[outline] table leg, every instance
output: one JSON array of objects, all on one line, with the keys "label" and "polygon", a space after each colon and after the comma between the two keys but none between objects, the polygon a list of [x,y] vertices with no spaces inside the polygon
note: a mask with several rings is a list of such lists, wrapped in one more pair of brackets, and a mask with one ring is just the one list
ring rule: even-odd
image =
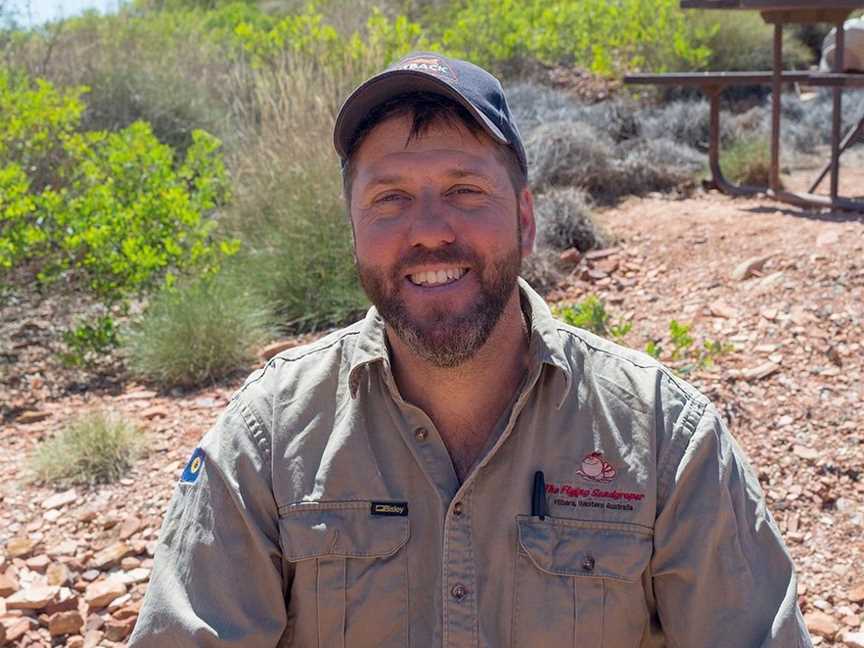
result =
[{"label": "table leg", "polygon": [[[842,123],[842,87],[834,87],[833,93],[832,137],[831,170],[831,185],[830,194],[832,201],[836,201],[839,191],[839,180],[840,146]],[[834,67],[834,72],[842,73],[844,65],[845,31],[845,21],[841,20],[836,27]]]},{"label": "table leg", "polygon": [[776,192],[780,190],[780,131],[782,88],[783,25],[779,20],[774,26],[772,97],[772,118],[770,188]]}]

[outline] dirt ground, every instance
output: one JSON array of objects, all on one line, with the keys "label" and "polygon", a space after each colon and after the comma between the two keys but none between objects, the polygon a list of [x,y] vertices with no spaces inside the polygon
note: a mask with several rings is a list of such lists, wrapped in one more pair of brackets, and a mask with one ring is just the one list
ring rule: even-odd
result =
[{"label": "dirt ground", "polygon": [[[860,568],[864,544],[864,380],[864,214],[809,212],[761,199],[736,200],[701,190],[686,198],[659,196],[631,199],[597,216],[618,241],[614,248],[581,261],[550,299],[569,304],[591,293],[601,295],[613,317],[633,323],[622,343],[641,349],[651,339],[670,351],[669,320],[690,323],[696,347],[711,339],[731,347],[708,367],[695,367],[685,358],[672,364],[716,401],[759,476],[769,504],[799,572],[799,601],[818,646],[864,646],[864,574]],[[143,386],[106,379],[90,386],[79,377],[53,380],[47,358],[54,352],[41,333],[62,317],[53,305],[27,301],[27,321],[0,321],[17,345],[6,360],[6,407],[0,437],[0,621],[11,645],[121,646],[134,623],[148,579],[161,518],[182,467],[196,443],[217,416],[243,377],[193,393],[160,394]],[[23,481],[25,463],[36,445],[81,411],[101,406],[118,411],[146,431],[148,452],[119,482],[108,486],[60,491]],[[846,173],[843,186],[850,193],[864,194],[864,164]],[[788,187],[801,187],[807,180],[798,174],[785,178]]]}]

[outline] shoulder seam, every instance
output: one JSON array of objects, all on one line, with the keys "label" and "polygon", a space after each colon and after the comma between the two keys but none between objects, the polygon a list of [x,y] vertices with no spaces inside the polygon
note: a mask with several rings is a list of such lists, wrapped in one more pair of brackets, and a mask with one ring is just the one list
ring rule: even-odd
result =
[{"label": "shoulder seam", "polygon": [[658,511],[664,507],[669,496],[670,485],[675,472],[688,448],[698,427],[704,416],[710,402],[705,396],[701,394],[697,397],[692,398],[687,401],[680,426],[682,433],[673,437],[665,461],[658,460],[658,488],[657,507]]}]

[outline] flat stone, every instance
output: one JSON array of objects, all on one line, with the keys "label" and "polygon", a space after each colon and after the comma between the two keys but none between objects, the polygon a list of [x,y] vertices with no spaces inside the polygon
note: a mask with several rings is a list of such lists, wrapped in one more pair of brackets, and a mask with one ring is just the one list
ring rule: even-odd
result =
[{"label": "flat stone", "polygon": [[58,612],[54,614],[49,618],[48,623],[49,632],[51,636],[56,636],[70,634],[77,634],[83,628],[84,620],[79,611],[73,610],[74,611]]},{"label": "flat stone", "polygon": [[49,565],[46,571],[46,579],[49,585],[58,586],[66,585],[71,580],[71,575],[68,568],[64,563],[54,562]]},{"label": "flat stone", "polygon": [[30,630],[38,627],[38,621],[28,617],[24,617],[22,618],[6,628],[6,641],[13,645],[20,639]]},{"label": "flat stone", "polygon": [[741,281],[752,276],[758,276],[765,263],[770,259],[772,255],[768,255],[750,258],[738,264],[732,271],[730,275],[733,280],[737,281]]},{"label": "flat stone", "polygon": [[97,569],[103,570],[119,562],[124,557],[133,552],[132,548],[122,542],[118,542],[107,547],[96,554],[91,562],[91,566]]},{"label": "flat stone", "polygon": [[734,319],[738,317],[738,311],[721,300],[718,300],[713,302],[708,306],[710,314],[715,317],[726,319]]},{"label": "flat stone", "polygon": [[584,258],[588,261],[597,261],[611,256],[619,253],[619,248],[604,248],[606,249],[592,250],[585,253]]},{"label": "flat stone", "polygon": [[25,424],[29,424],[39,422],[47,419],[51,417],[51,413],[46,411],[27,410],[23,412],[16,417],[16,423]]},{"label": "flat stone", "polygon": [[820,611],[811,611],[804,615],[805,624],[810,633],[824,638],[831,639],[837,634],[839,627],[836,621],[829,615]]},{"label": "flat stone", "polygon": [[565,264],[574,266],[578,265],[582,258],[582,254],[577,248],[573,247],[566,250],[560,253],[559,258],[560,261]]},{"label": "flat stone", "polygon": [[131,633],[136,621],[134,618],[119,620],[113,618],[106,621],[105,626],[105,638],[111,641],[119,642],[122,641]]},{"label": "flat stone", "polygon": [[6,554],[12,558],[23,558],[31,554],[37,545],[37,542],[26,537],[13,537],[15,538],[10,538],[6,545]]},{"label": "flat stone", "polygon": [[97,648],[101,643],[104,637],[104,633],[100,630],[91,630],[85,633],[84,638],[83,648]]},{"label": "flat stone", "polygon": [[60,493],[57,493],[45,499],[42,503],[42,508],[47,510],[59,508],[68,504],[76,502],[78,499],[78,493],[74,488]]},{"label": "flat stone", "polygon": [[25,561],[27,568],[38,573],[45,573],[51,561],[47,555],[42,554],[30,558]]},{"label": "flat stone", "polygon": [[821,455],[818,451],[808,447],[801,445],[793,445],[793,453],[797,456],[803,459],[808,460],[814,461],[818,459]]},{"label": "flat stone", "polygon": [[84,644],[83,637],[78,635],[75,635],[67,637],[66,642],[66,648],[83,648]]},{"label": "flat stone", "polygon": [[160,405],[155,405],[148,408],[141,412],[140,416],[146,420],[151,420],[159,418],[168,418],[168,410]]},{"label": "flat stone", "polygon": [[55,601],[59,595],[59,588],[54,586],[35,586],[19,590],[6,599],[6,603],[7,609],[36,610],[43,608],[53,601]]},{"label": "flat stone", "polygon": [[141,526],[141,521],[138,517],[131,515],[125,518],[120,528],[119,536],[121,540],[127,540],[139,530]]},{"label": "flat stone", "polygon": [[861,583],[852,588],[848,593],[848,597],[850,601],[858,603],[864,602],[864,583]]},{"label": "flat stone", "polygon": [[0,573],[0,597],[7,597],[19,590],[19,585],[16,579],[9,574],[4,574]]},{"label": "flat stone", "polygon": [[745,369],[737,371],[730,372],[733,376],[747,381],[760,380],[774,373],[780,369],[780,365],[770,360],[755,367]]},{"label": "flat stone", "polygon": [[88,585],[85,591],[85,601],[92,607],[96,608],[108,606],[113,600],[125,594],[127,589],[125,584],[116,579],[109,578],[105,580],[95,582]]},{"label": "flat stone", "polygon": [[848,648],[864,648],[864,632],[855,632],[847,631],[842,633],[841,640]]}]

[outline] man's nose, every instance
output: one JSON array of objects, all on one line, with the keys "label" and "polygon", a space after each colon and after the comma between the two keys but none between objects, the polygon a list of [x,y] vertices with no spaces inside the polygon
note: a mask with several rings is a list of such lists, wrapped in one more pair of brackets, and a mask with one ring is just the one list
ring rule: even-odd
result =
[{"label": "man's nose", "polygon": [[418,201],[415,214],[411,224],[410,239],[411,245],[417,245],[429,248],[434,248],[455,242],[455,230],[448,215],[447,206],[436,200],[427,198]]}]

